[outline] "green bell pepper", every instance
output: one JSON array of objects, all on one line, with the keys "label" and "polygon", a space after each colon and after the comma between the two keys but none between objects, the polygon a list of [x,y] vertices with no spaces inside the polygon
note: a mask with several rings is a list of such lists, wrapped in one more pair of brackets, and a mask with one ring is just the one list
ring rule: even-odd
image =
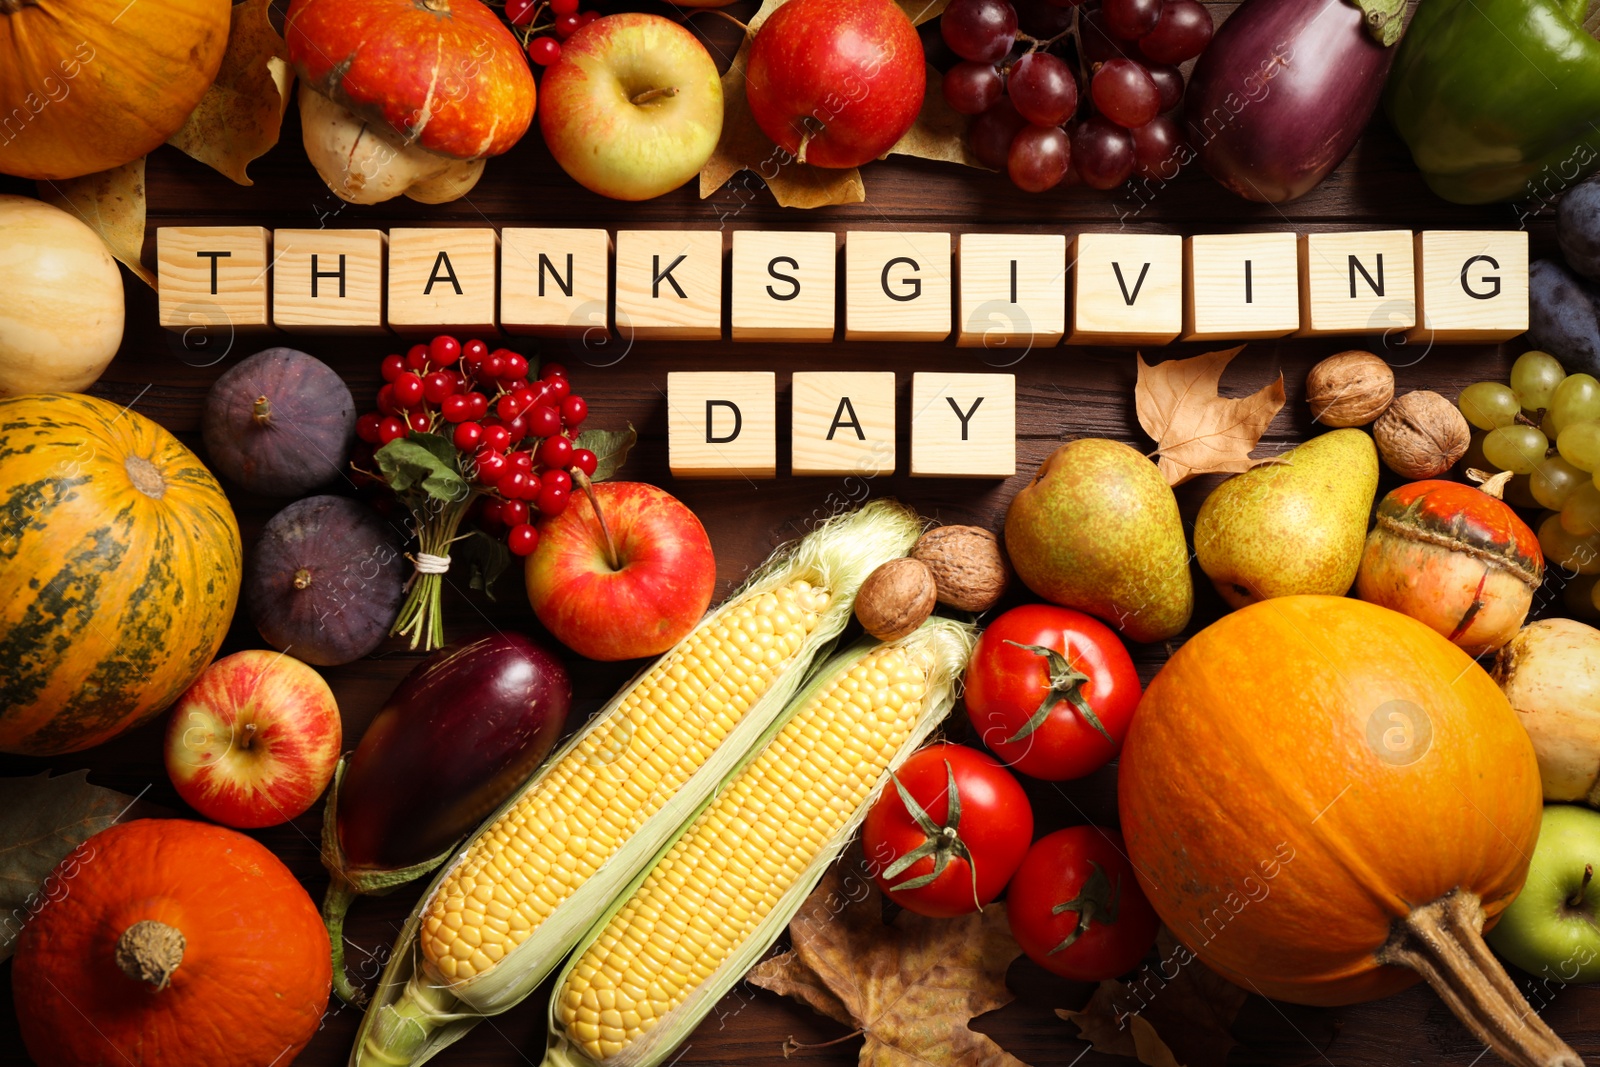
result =
[{"label": "green bell pepper", "polygon": [[1520,199],[1543,203],[1593,170],[1600,159],[1600,42],[1583,27],[1588,0],[1422,0],[1401,45],[1385,91],[1385,108],[1431,188],[1448,201],[1471,204]]}]

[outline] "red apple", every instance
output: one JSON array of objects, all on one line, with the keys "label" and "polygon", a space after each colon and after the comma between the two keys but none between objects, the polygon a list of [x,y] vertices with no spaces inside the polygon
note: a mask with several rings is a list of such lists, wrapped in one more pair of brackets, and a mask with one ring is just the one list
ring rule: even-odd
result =
[{"label": "red apple", "polygon": [[790,0],[764,21],[756,35],[748,57],[746,91],[754,119],[771,140],[802,161],[821,167],[850,168],[878,159],[909,130],[921,109],[926,87],[926,62],[918,33],[902,9],[891,0]]},{"label": "red apple", "polygon": [[710,604],[716,578],[715,558],[703,526],[691,510],[667,492],[645,483],[604,482],[593,485],[601,518],[581,492],[575,492],[570,506],[561,514],[542,523],[538,548],[527,560],[525,575],[529,599],[538,618],[557,639],[581,655],[597,660],[614,661],[657,655],[667,650],[694,628]]},{"label": "red apple", "polygon": [[214,661],[176,702],[164,739],[167,772],[181,798],[202,815],[224,825],[244,829],[279,825],[305,812],[328,786],[341,750],[342,724],[332,691],[314,668],[276,651],[244,651]]}]

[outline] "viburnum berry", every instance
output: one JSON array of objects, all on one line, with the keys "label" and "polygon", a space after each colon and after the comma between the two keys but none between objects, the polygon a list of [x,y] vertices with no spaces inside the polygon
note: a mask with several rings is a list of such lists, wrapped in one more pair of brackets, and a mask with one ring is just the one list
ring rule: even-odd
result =
[{"label": "viburnum berry", "polygon": [[564,469],[570,465],[573,449],[570,441],[563,437],[556,436],[545,439],[539,447],[537,458],[540,464],[551,469]]},{"label": "viburnum berry", "polygon": [[579,13],[578,22],[578,28],[583,28],[596,20],[599,16],[599,12],[594,10],[590,10]]},{"label": "viburnum berry", "polygon": [[499,354],[502,360],[502,371],[499,377],[505,380],[525,380],[529,370],[529,366],[525,357],[518,353],[508,350],[501,350]]},{"label": "viburnum berry", "polygon": [[557,413],[555,408],[550,406],[534,407],[525,417],[531,435],[538,438],[546,438],[559,434],[561,427],[561,418]]},{"label": "viburnum berry", "polygon": [[505,394],[500,397],[496,404],[496,414],[503,422],[508,423],[520,416],[525,408],[518,403],[514,394]]},{"label": "viburnum berry", "polygon": [[462,361],[470,363],[474,365],[482,360],[490,351],[488,345],[480,339],[473,339],[466,342],[461,349]]},{"label": "viburnum berry", "polygon": [[452,436],[452,442],[457,449],[464,452],[475,451],[482,442],[484,435],[482,426],[474,422],[461,422],[455,426]]},{"label": "viburnum berry", "polygon": [[440,411],[445,420],[452,423],[462,423],[468,421],[471,417],[471,404],[467,397],[460,395],[451,395],[444,398],[440,403]]},{"label": "viburnum berry", "polygon": [[512,443],[521,442],[527,435],[527,422],[520,417],[502,422],[510,437]]},{"label": "viburnum berry", "polygon": [[511,436],[504,426],[498,423],[484,425],[484,442],[488,448],[497,453],[503,453],[509,446],[511,442]]},{"label": "viburnum berry", "polygon": [[559,16],[579,13],[580,0],[550,0],[550,9],[553,15]]},{"label": "viburnum berry", "polygon": [[380,372],[384,382],[393,382],[397,376],[407,369],[405,358],[397,354],[392,354],[384,358],[380,366]]},{"label": "viburnum berry", "polygon": [[531,473],[533,468],[533,457],[527,450],[516,450],[508,454],[509,460],[514,468]]},{"label": "viburnum berry", "polygon": [[389,416],[381,420],[379,428],[379,439],[382,444],[386,444],[407,435],[407,425],[399,418],[395,416]]},{"label": "viburnum berry", "polygon": [[481,446],[474,456],[477,469],[477,481],[486,484],[496,484],[509,467],[504,455],[485,446]]},{"label": "viburnum berry", "polygon": [[521,500],[508,500],[502,503],[500,514],[501,519],[507,526],[515,526],[528,522],[529,510],[527,503]]},{"label": "viburnum berry", "polygon": [[466,395],[470,408],[470,417],[475,420],[481,420],[487,416],[488,410],[488,399],[483,393],[475,391]]},{"label": "viburnum berry", "polygon": [[545,485],[541,490],[537,499],[537,507],[542,516],[551,517],[559,515],[566,509],[569,501],[569,492],[553,485]]},{"label": "viburnum berry", "polygon": [[429,374],[422,380],[424,399],[431,403],[439,404],[454,393],[457,387],[455,377],[449,373],[436,371]]},{"label": "viburnum berry", "polygon": [[356,433],[361,440],[370,444],[377,444],[380,440],[380,426],[382,422],[382,416],[376,412],[369,412],[359,417],[356,424]]},{"label": "viburnum berry", "polygon": [[570,494],[572,484],[572,480],[570,475],[566,470],[548,470],[544,475],[542,480],[544,485],[557,487]]},{"label": "viburnum berry", "polygon": [[403,408],[411,408],[422,402],[424,395],[423,380],[414,373],[406,372],[397,377],[390,386],[395,404]]},{"label": "viburnum berry", "polygon": [[386,415],[393,415],[398,413],[399,407],[395,402],[392,384],[387,384],[379,389],[376,399],[376,403],[379,413]]},{"label": "viburnum berry", "polygon": [[557,402],[563,402],[570,394],[570,383],[563,377],[544,377],[548,390],[548,397]]},{"label": "viburnum berry", "polygon": [[508,499],[520,499],[528,488],[530,474],[512,464],[500,478],[497,484],[500,494]]},{"label": "viburnum berry", "polygon": [[557,16],[554,22],[554,31],[558,37],[564,39],[569,37],[580,27],[580,17],[576,14]]},{"label": "viburnum berry", "polygon": [[561,49],[558,41],[551,37],[543,36],[535,38],[528,43],[527,50],[530,59],[536,64],[547,67],[559,58]]},{"label": "viburnum berry", "polygon": [[538,4],[538,0],[507,0],[504,13],[513,26],[525,27],[533,21]]},{"label": "viburnum berry", "polygon": [[562,423],[569,429],[574,429],[583,423],[587,415],[587,403],[582,397],[570,395],[561,401],[560,411]]},{"label": "viburnum berry", "polygon": [[481,363],[479,369],[479,377],[488,380],[494,380],[502,377],[504,366],[504,360],[499,352],[491,352]]},{"label": "viburnum berry", "polygon": [[524,523],[511,529],[507,536],[507,546],[510,552],[518,556],[528,556],[536,550],[538,542],[538,531],[531,525]]},{"label": "viburnum berry", "polygon": [[548,380],[556,377],[565,378],[567,375],[567,370],[564,364],[556,363],[545,363],[541,369],[541,379]]},{"label": "viburnum berry", "polygon": [[448,335],[440,335],[435,337],[427,347],[430,361],[434,364],[440,366],[450,366],[459,360],[461,353],[461,346],[457,339]]},{"label": "viburnum berry", "polygon": [[598,459],[595,453],[587,449],[575,449],[572,458],[572,465],[583,472],[585,476],[592,477],[597,469]]},{"label": "viburnum berry", "polygon": [[422,344],[416,344],[409,349],[405,360],[406,366],[413,371],[423,371],[427,365],[429,354],[429,346]]},{"label": "viburnum berry", "polygon": [[428,432],[431,428],[432,420],[428,413],[423,410],[416,410],[409,413],[408,418],[410,427],[417,432],[422,433]]}]

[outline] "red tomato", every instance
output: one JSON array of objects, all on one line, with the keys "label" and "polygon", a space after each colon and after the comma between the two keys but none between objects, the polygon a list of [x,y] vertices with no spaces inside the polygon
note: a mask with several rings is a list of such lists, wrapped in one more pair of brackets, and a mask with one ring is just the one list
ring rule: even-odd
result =
[{"label": "red tomato", "polygon": [[1123,975],[1135,967],[1155,942],[1160,921],[1138,885],[1118,831],[1080,825],[1049,834],[1033,844],[1013,879],[1005,904],[1012,934],[1029,957],[1051,972],[1077,981],[1098,981]]},{"label": "red tomato", "polygon": [[1105,765],[1119,750],[1143,691],[1129,653],[1114,632],[1100,621],[1073,609],[1042,604],[1017,607],[996,618],[980,636],[965,677],[965,700],[970,720],[988,748],[1017,771],[1043,780],[1058,781],[1082,777]]},{"label": "red tomato", "polygon": [[880,888],[897,903],[919,914],[944,918],[972,912],[993,901],[1005,887],[1026,852],[1034,830],[1031,806],[1019,783],[997,760],[975,749],[955,744],[937,744],[911,755],[868,814],[863,829],[863,846]]}]

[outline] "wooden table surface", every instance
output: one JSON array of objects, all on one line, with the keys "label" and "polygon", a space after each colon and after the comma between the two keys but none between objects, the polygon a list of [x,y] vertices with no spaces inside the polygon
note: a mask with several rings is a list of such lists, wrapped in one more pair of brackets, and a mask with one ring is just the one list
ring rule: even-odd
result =
[{"label": "wooden table surface", "polygon": [[[1000,528],[1007,503],[1059,441],[1074,435],[1112,437],[1149,450],[1133,414],[1133,350],[1058,347],[996,357],[948,343],[785,345],[617,342],[601,347],[548,341],[542,352],[568,362],[575,388],[589,399],[592,426],[637,426],[641,439],[623,475],[665,486],[695,510],[711,535],[718,562],[720,598],[777,544],[805,532],[817,518],[864,497],[898,496],[937,521]],[[405,200],[369,207],[341,205],[305,161],[292,111],[280,146],[250,167],[255,186],[242,188],[169,148],[149,158],[147,262],[154,263],[154,227],[165,224],[246,224],[291,227],[440,224],[740,228],[920,228],[1029,232],[1132,229],[1184,233],[1263,229],[1517,227],[1510,208],[1461,209],[1431,196],[1381,117],[1341,168],[1307,198],[1281,207],[1243,203],[1194,168],[1150,196],[1063,189],[1035,197],[1017,192],[1002,175],[899,158],[866,168],[867,204],[808,212],[780,211],[760,189],[729,188],[702,202],[691,187],[643,204],[622,204],[587,193],[563,175],[534,134],[489,166],[482,182],[463,200],[433,208]],[[773,481],[675,481],[666,470],[664,389],[668,370],[776,369],[784,413],[791,370],[893,368],[898,376],[900,473],[871,480],[780,476]],[[1388,1000],[1344,1009],[1312,1009],[1251,997],[1234,1026],[1233,1065],[1473,1064],[1486,1052],[1424,986]],[[912,480],[906,477],[908,376],[915,370],[998,370],[1001,364],[1018,376],[1017,475],[1004,481]],[[127,276],[127,326],[123,350],[93,391],[154,418],[197,449],[201,401],[220,370],[275,340],[244,336],[192,347],[157,326],[154,294]],[[791,1001],[741,985],[686,1043],[678,1064],[780,1064],[785,1037],[812,1043],[842,1036],[844,1028]],[[1082,1006],[1092,987],[1060,980],[1022,959],[1008,973],[1018,1000],[975,1025],[1031,1065],[1129,1063],[1091,1051],[1052,1009]],[[162,769],[159,720],[96,749],[51,760],[0,758],[0,775],[88,768],[94,781],[187,814]],[[1282,371],[1289,399],[1261,442],[1267,452],[1288,448],[1313,432],[1303,400],[1305,371],[1317,360],[1358,342],[1335,339],[1252,342],[1225,377],[1225,390],[1243,396]],[[1503,377],[1524,343],[1421,349],[1374,337],[1364,343],[1393,361],[1400,389],[1431,388],[1449,396],[1473,380]],[[437,1057],[439,1067],[537,1064],[544,1046],[545,994],[541,992]],[[323,671],[337,696],[350,746],[417,657],[393,642],[365,661]],[[1075,823],[1115,823],[1115,769],[1058,786],[1029,781],[1040,834]],[[358,902],[346,930],[352,965],[374,974],[417,891]],[[297,336],[290,340],[344,373],[364,408],[371,405],[380,357],[402,344],[394,339]],[[513,577],[494,602],[453,590],[446,600],[451,638],[492,627],[542,633]],[[1571,987],[1536,997],[1546,1020],[1580,1051],[1600,1056],[1600,993]],[[294,823],[254,834],[285,860],[319,901],[328,880],[318,861],[320,806]],[[359,1015],[334,1000],[321,1031],[297,1061],[307,1067],[344,1064]],[[576,722],[597,708],[633,668],[571,658],[577,690]],[[10,1010],[0,1009],[0,1067],[27,1064]],[[248,547],[275,505],[233,493]],[[857,1041],[799,1054],[817,1067],[855,1062]],[[1190,632],[1218,616],[1222,607],[1197,567],[1198,607]],[[247,618],[238,614],[223,652],[262,646]],[[1178,492],[1187,523],[1218,478],[1203,478]],[[1552,253],[1549,212],[1530,223],[1536,255]],[[1135,649],[1144,679],[1156,673],[1169,647]],[[1190,355],[1214,346],[1178,345],[1147,358]],[[710,43],[727,61],[730,35],[713,28]],[[0,1003],[9,1003],[10,968],[0,965]],[[0,191],[29,192],[25,183],[0,181]],[[959,712],[947,732],[964,738]],[[785,427],[779,433],[780,457],[789,449]]]}]

